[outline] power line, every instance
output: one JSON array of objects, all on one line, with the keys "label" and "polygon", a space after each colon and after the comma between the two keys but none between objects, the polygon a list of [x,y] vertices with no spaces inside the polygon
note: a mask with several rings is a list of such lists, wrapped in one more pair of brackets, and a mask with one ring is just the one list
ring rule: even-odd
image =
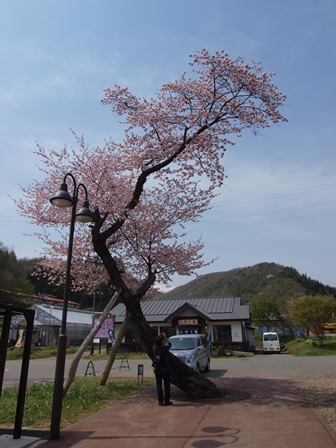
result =
[{"label": "power line", "polygon": [[321,202],[297,206],[282,208],[263,211],[259,211],[241,214],[233,215],[226,216],[221,218],[220,217],[212,218],[205,218],[200,221],[204,222],[215,222],[224,220],[235,219],[254,216],[260,216],[275,213],[281,213],[294,211],[302,209],[310,208],[314,208],[323,206],[336,204],[336,201],[324,201],[326,202]]},{"label": "power line", "polygon": [[299,217],[292,217],[264,222],[251,223],[251,222],[243,224],[238,224],[225,226],[217,228],[210,228],[202,230],[188,230],[187,233],[192,233],[196,232],[199,233],[211,231],[223,230],[232,228],[243,227],[258,226],[281,222],[297,220],[312,218],[325,216],[332,215],[336,214],[336,210],[333,212],[315,215],[311,215]]}]

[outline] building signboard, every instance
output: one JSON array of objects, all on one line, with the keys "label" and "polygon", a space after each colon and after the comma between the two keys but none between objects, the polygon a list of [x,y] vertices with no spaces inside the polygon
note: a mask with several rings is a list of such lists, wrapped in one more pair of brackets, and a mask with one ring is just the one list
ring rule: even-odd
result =
[{"label": "building signboard", "polygon": [[178,322],[179,327],[180,326],[187,325],[198,325],[198,319],[182,319],[178,320]]}]

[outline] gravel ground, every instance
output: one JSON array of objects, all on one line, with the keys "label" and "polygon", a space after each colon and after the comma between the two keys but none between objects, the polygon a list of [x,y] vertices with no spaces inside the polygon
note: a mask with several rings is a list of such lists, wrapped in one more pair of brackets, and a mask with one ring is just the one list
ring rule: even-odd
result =
[{"label": "gravel ground", "polygon": [[305,398],[316,415],[329,432],[332,438],[336,441],[336,378],[330,379],[302,379],[296,380],[296,385]]}]

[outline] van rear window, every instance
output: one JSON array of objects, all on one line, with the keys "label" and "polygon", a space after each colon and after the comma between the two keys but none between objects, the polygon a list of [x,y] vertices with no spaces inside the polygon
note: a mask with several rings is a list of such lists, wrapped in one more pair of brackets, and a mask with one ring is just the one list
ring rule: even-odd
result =
[{"label": "van rear window", "polygon": [[264,334],[264,341],[274,341],[278,340],[278,336],[275,334]]}]

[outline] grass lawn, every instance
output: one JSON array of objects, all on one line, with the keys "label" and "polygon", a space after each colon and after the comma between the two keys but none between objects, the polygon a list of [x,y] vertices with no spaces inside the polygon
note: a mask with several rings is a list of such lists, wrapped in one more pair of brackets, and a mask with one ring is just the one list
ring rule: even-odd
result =
[{"label": "grass lawn", "polygon": [[[131,396],[135,395],[147,388],[154,385],[155,379],[149,378],[143,378],[143,384],[138,385],[137,379],[128,379],[118,378],[111,380],[103,387],[99,386],[99,379],[93,377],[77,378],[70,388],[63,401],[63,406],[61,428],[65,427]],[[27,427],[37,429],[49,428],[53,393],[53,383],[46,383],[31,386],[27,388],[24,412],[23,427]],[[0,425],[3,426],[13,427],[15,422],[18,389],[3,389],[0,404]]]},{"label": "grass lawn", "polygon": [[[56,357],[57,353],[57,346],[49,346],[47,347],[31,347],[31,352],[30,359],[38,359],[50,357]],[[22,359],[23,353],[23,347],[20,348],[12,347],[7,350],[7,355],[6,360],[13,360]],[[78,347],[67,347],[67,354],[75,354],[78,349]]]},{"label": "grass lawn", "polygon": [[284,343],[287,352],[295,356],[336,356],[336,337],[328,336],[324,339],[322,348],[319,344],[318,338],[311,338],[307,339],[299,338]]},{"label": "grass lawn", "polygon": [[[99,386],[99,378],[89,376],[82,378],[77,378],[73,383],[63,401],[62,420],[61,426],[64,427],[76,422],[98,411],[136,394],[149,387],[154,386],[155,378],[143,378],[143,384],[138,385],[138,380],[121,378],[110,379],[104,387]],[[49,428],[53,393],[53,383],[31,385],[27,389],[24,413],[23,427],[38,429]],[[2,390],[0,405],[0,426],[14,426],[17,402],[18,389],[12,388]],[[57,356],[57,347],[51,346],[49,347],[32,347],[30,359],[36,359]],[[22,359],[23,349],[14,347],[7,350],[7,361]],[[104,353],[90,356],[89,349],[83,356],[87,359],[108,359],[109,355]],[[128,354],[128,359],[141,359],[148,358],[147,354],[140,353]],[[78,347],[67,347],[67,354],[77,353]],[[118,359],[123,355],[117,355]]]}]

